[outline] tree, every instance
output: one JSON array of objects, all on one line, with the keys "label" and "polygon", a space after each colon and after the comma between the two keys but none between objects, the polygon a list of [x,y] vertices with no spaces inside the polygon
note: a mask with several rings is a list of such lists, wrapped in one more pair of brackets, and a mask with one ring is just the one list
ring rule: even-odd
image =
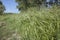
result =
[{"label": "tree", "polygon": [[25,10],[29,8],[30,7],[38,7],[36,6],[40,7],[40,6],[44,0],[16,0],[16,1],[18,4],[18,6],[17,6],[19,10]]},{"label": "tree", "polygon": [[5,8],[2,2],[0,0],[0,14],[4,14],[3,13],[5,9]]},{"label": "tree", "polygon": [[17,6],[19,10],[26,10],[28,7],[28,0],[15,0],[17,1],[19,5]]}]

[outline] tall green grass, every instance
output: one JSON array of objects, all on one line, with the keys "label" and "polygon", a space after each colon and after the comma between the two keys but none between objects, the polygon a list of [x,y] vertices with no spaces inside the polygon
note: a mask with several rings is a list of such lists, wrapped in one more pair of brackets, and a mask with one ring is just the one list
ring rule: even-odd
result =
[{"label": "tall green grass", "polygon": [[[45,8],[45,9],[41,9],[41,10],[39,10],[35,8],[31,8],[24,12],[22,12],[20,14],[17,14],[17,15],[5,15],[5,16],[0,16],[1,19],[0,19],[0,21],[5,21],[6,24],[5,29],[6,31],[5,32],[3,31],[3,32],[0,32],[0,35],[2,34],[2,36],[0,36],[1,37],[3,38],[2,36],[5,36],[6,38],[10,37],[13,33],[15,33],[15,29],[17,31],[17,34],[19,34],[20,37],[20,40],[60,40],[60,31],[59,30],[60,30],[60,8],[54,7],[50,9],[47,9]],[[0,31],[4,29],[0,29]],[[7,35],[10,35],[10,36]],[[3,33],[3,34],[2,33]]]}]

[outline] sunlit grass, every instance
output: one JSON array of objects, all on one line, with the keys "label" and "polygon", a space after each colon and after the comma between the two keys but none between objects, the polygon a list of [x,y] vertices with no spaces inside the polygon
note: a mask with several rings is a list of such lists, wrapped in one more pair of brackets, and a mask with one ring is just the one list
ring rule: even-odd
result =
[{"label": "sunlit grass", "polygon": [[[11,37],[12,34],[16,33],[17,30],[17,34],[19,34],[21,40],[60,40],[60,30],[59,32],[60,28],[59,30],[60,26],[60,9],[59,8],[47,9],[36,10],[36,8],[31,8],[29,9],[27,10],[29,11],[22,12],[19,14],[14,15],[10,15],[0,16],[0,22],[5,22],[5,26],[2,26],[0,29],[0,36],[1,34],[0,38],[3,39],[1,38],[5,39],[6,38],[7,40],[10,36]],[[2,32],[2,30],[3,30],[3,31]],[[5,38],[4,37],[5,35]],[[16,40],[17,40],[17,39],[16,38]]]}]

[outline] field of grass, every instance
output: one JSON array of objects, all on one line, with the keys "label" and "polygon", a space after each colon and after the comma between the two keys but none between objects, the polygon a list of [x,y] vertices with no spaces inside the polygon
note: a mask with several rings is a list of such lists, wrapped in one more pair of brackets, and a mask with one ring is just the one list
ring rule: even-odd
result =
[{"label": "field of grass", "polygon": [[27,10],[29,11],[22,12],[19,14],[13,14],[9,15],[11,14],[7,15],[0,15],[0,40],[60,40],[60,9],[59,8],[47,9],[36,10],[36,8],[31,8],[29,9]]}]

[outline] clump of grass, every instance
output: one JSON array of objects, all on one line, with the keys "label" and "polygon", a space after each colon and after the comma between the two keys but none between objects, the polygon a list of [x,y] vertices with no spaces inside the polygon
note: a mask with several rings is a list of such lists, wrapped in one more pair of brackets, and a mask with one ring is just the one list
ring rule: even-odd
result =
[{"label": "clump of grass", "polygon": [[[31,8],[24,12],[19,13],[21,14],[14,15],[10,15],[7,17],[8,16],[4,16],[8,18],[6,19],[1,19],[4,20],[6,23],[6,27],[9,31],[15,30],[16,28],[18,35],[19,33],[21,38],[19,39],[24,40],[59,40],[60,38],[60,30],[59,32],[60,28],[60,9],[55,7],[54,8],[48,9],[42,9],[38,11],[36,8]],[[7,33],[10,35],[8,32]],[[10,32],[10,33],[11,33],[12,32]]]},{"label": "clump of grass", "polygon": [[16,20],[18,20],[17,23],[17,28],[19,33],[20,31],[20,36],[23,38],[20,40],[58,40],[59,38],[59,33],[60,21],[60,17],[59,19],[60,15],[60,10],[59,12],[60,9],[56,8],[51,9],[47,10],[49,9],[43,9],[39,11],[36,10],[32,8],[33,9],[29,9],[29,10],[25,12],[20,14],[20,17]]}]

